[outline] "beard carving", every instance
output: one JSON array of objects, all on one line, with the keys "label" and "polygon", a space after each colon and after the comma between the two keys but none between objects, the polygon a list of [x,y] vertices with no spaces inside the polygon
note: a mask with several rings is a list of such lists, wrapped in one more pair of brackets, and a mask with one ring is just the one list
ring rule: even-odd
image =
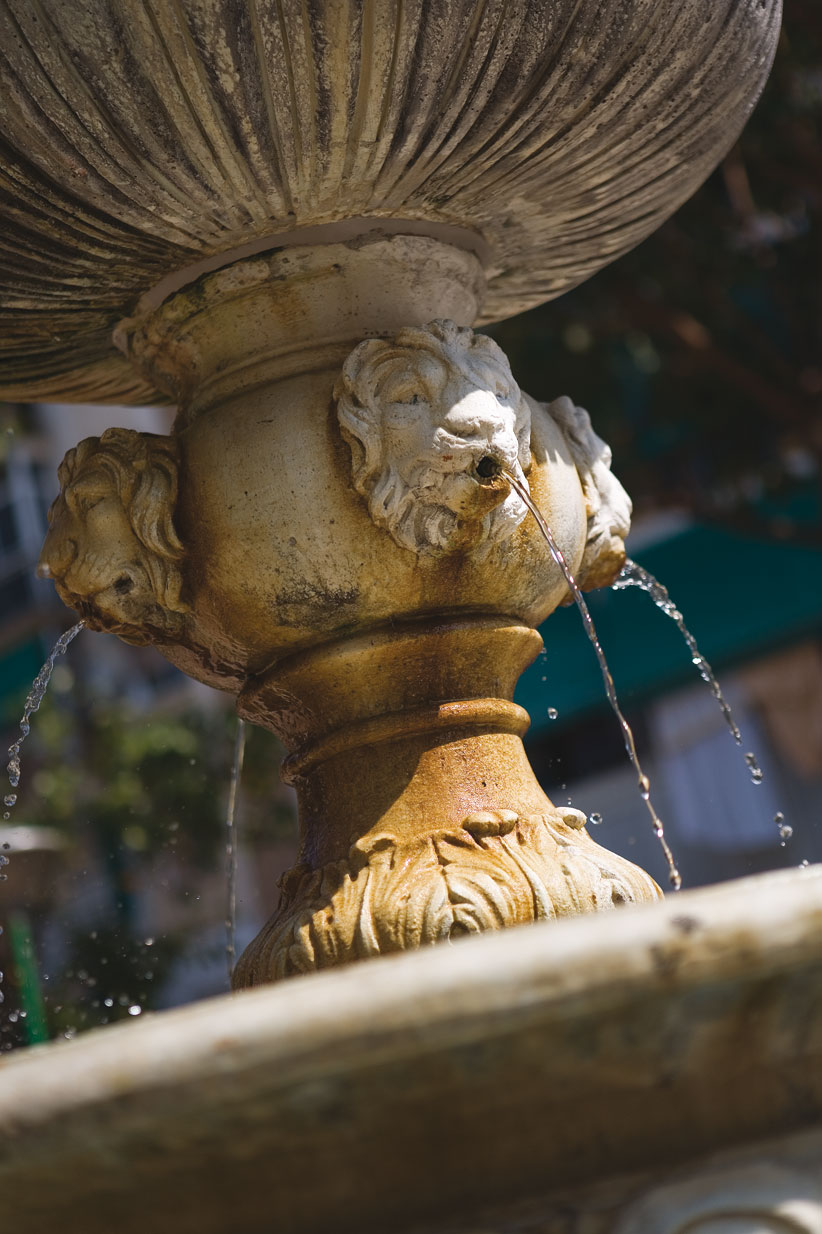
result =
[{"label": "beard carving", "polygon": [[366,499],[373,522],[386,528],[398,546],[420,554],[436,556],[468,550],[481,557],[510,536],[528,513],[524,504],[507,483],[483,484],[475,468],[486,457],[510,471],[527,486],[525,473],[530,463],[530,410],[512,375],[505,355],[492,340],[447,321],[434,321],[425,326],[403,329],[388,340],[367,340],[356,347],[346,361],[334,391],[341,431],[351,448],[354,487]]}]

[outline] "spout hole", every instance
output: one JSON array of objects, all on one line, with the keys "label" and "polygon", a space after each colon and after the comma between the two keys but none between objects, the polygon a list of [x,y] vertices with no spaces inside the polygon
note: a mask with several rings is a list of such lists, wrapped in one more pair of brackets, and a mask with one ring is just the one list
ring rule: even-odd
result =
[{"label": "spout hole", "polygon": [[134,585],[134,581],[129,575],[123,575],[116,580],[114,584],[114,589],[117,594],[124,595],[132,591]]},{"label": "spout hole", "polygon": [[501,472],[501,465],[497,460],[490,456],[483,456],[476,465],[476,472],[479,477],[483,479],[492,479],[498,477]]}]

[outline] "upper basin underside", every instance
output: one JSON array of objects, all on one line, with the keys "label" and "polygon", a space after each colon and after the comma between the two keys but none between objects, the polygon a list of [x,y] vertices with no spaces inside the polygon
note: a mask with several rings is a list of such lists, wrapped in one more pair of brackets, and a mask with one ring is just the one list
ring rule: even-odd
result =
[{"label": "upper basin underside", "polygon": [[501,319],[561,294],[642,240],[696,189],[739,133],[765,81],[778,35],[780,0],[320,0],[177,0],[65,0],[61,4],[0,1],[0,77],[2,101],[0,304],[0,391],[6,398],[145,401],[155,394],[111,345],[111,330],[142,294],[172,273],[254,240],[349,218],[406,220],[465,228],[477,236],[487,267],[488,291],[480,322]]}]

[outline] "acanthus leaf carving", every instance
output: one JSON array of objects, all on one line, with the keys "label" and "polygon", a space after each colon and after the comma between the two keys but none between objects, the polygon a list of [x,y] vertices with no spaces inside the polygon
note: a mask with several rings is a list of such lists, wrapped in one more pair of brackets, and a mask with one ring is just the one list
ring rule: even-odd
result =
[{"label": "acanthus leaf carving", "polygon": [[[235,976],[236,985],[255,984],[367,957],[413,948],[491,929],[656,899],[661,893],[649,875],[601,849],[576,825],[565,824],[560,814],[517,817],[513,811],[483,812],[490,816],[478,831],[478,816],[469,816],[462,828],[433,829],[424,836],[405,842],[388,832],[355,841],[345,859],[313,870],[303,864],[282,878],[280,909],[242,957]],[[496,812],[498,824],[495,832],[488,820]]]}]

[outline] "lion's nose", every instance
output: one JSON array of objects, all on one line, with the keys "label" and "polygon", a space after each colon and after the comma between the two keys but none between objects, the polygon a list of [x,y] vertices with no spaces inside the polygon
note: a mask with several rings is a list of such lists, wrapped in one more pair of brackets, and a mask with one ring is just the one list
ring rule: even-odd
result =
[{"label": "lion's nose", "polygon": [[466,393],[453,404],[448,414],[446,422],[449,429],[471,444],[475,443],[480,447],[495,442],[501,447],[507,444],[515,446],[512,417],[494,396],[489,391],[473,390]]}]

